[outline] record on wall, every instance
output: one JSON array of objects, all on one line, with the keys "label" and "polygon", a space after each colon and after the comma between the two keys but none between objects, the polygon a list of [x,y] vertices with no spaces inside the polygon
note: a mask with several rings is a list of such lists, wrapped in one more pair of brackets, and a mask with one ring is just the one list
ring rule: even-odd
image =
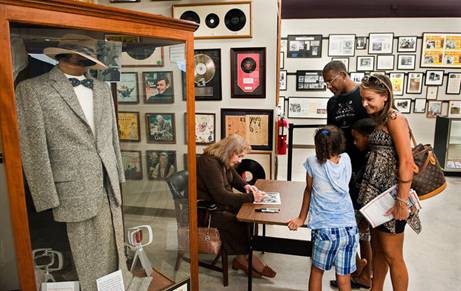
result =
[{"label": "record on wall", "polygon": [[243,159],[236,169],[237,173],[250,185],[254,185],[258,179],[264,179],[266,178],[266,174],[263,167],[257,161],[250,159]]},{"label": "record on wall", "polygon": [[200,24],[200,19],[199,15],[195,12],[191,10],[188,10],[181,14],[180,19],[185,20],[196,22],[198,24]]},{"label": "record on wall", "polygon": [[245,13],[241,10],[237,8],[235,8],[228,11],[225,16],[225,24],[228,29],[235,32],[240,30],[245,26],[246,22],[246,18]]},{"label": "record on wall", "polygon": [[220,21],[219,16],[217,14],[213,13],[209,13],[206,17],[205,19],[205,23],[207,26],[208,27],[212,29],[216,28],[219,25]]},{"label": "record on wall", "polygon": [[265,77],[266,73],[265,48],[231,48],[231,98],[265,98]]},{"label": "record on wall", "polygon": [[220,49],[206,49],[202,50],[194,50],[194,63],[195,67],[194,74],[195,98],[197,101],[220,100],[222,99],[221,92],[221,72],[220,53]]}]

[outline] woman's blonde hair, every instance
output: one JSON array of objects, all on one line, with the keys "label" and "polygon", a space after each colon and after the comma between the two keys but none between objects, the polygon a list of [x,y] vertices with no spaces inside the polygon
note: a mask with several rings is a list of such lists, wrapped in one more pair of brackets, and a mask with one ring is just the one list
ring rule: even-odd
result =
[{"label": "woman's blonde hair", "polygon": [[236,134],[233,134],[209,146],[204,149],[204,154],[213,156],[217,158],[223,162],[228,169],[230,166],[230,161],[233,155],[236,154],[246,153],[250,151],[251,147],[245,139],[240,136]]},{"label": "woman's blonde hair", "polygon": [[387,122],[388,116],[392,109],[396,109],[394,103],[394,99],[392,87],[392,84],[389,78],[385,75],[377,74],[378,75],[373,75],[363,78],[361,83],[360,88],[370,90],[378,94],[389,97],[387,98],[389,99],[385,102],[383,110],[373,117],[377,124],[377,125],[381,125]]}]

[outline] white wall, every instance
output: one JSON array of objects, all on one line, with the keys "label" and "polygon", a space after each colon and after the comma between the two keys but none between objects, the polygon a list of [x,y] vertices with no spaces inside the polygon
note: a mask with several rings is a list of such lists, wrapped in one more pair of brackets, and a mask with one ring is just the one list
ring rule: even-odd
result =
[{"label": "white wall", "polygon": [[[403,36],[416,36],[421,37],[423,32],[457,32],[461,31],[461,18],[456,18],[371,18],[367,19],[290,19],[282,21],[282,38],[292,34],[322,34],[325,38],[330,34],[355,34],[358,36],[367,36],[371,32],[394,32],[394,37]],[[332,59],[328,55],[328,41],[323,39],[322,58],[313,58],[303,59],[289,58],[285,59],[285,69],[289,72],[296,72],[296,70],[321,70],[325,64]],[[418,142],[429,143],[433,144],[435,125],[435,119],[428,119],[425,114],[416,114],[412,113],[407,115]],[[288,90],[285,92],[281,92],[281,96],[328,97],[332,95],[330,91],[320,92],[305,92],[295,91],[296,84],[295,76],[288,76]],[[354,57],[349,57],[349,70],[354,72],[356,68],[356,55],[367,55],[367,50],[356,50]],[[415,72],[425,72],[429,68],[419,69],[421,49],[421,39],[419,38],[417,43],[416,62],[416,67]],[[312,144],[312,134],[309,133],[307,141],[304,134],[301,138],[298,133],[294,143],[307,144]],[[303,120],[297,119],[290,121],[296,124],[313,123],[313,120]],[[444,95],[446,86],[446,76],[443,85],[439,87],[439,95]],[[420,95],[411,94],[403,96],[398,96],[398,98],[412,98],[424,97]],[[457,72],[461,71],[460,69],[444,69],[445,73],[450,72]],[[394,50],[395,60],[397,59],[396,46],[396,40],[394,40]],[[423,85],[423,95],[426,91],[426,87]],[[395,62],[395,67],[393,72],[397,71]]]}]

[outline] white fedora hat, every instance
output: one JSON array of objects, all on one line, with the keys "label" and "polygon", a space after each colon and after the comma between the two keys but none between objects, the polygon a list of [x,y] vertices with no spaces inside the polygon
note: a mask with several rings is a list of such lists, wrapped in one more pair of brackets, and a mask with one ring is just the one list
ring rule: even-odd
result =
[{"label": "white fedora hat", "polygon": [[52,58],[55,59],[55,56],[61,54],[77,54],[83,57],[96,63],[95,65],[87,67],[90,69],[104,70],[108,67],[105,64],[98,60],[96,56],[97,40],[85,35],[75,34],[65,34],[59,41],[57,47],[48,47],[44,49],[43,53]]}]

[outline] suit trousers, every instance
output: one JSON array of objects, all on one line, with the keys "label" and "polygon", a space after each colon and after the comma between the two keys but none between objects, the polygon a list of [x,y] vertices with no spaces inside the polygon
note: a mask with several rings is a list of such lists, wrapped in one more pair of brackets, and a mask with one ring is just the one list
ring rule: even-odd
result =
[{"label": "suit trousers", "polygon": [[124,239],[123,224],[121,206],[117,206],[115,202],[109,186],[106,184],[105,190],[108,194],[103,201],[98,213],[95,217],[89,219],[81,222],[70,222],[66,224],[67,228],[67,232],[74,262],[76,268],[82,291],[97,291],[96,279],[120,269],[122,270],[125,287],[126,288],[132,277],[127,268],[126,259],[124,249]]}]

